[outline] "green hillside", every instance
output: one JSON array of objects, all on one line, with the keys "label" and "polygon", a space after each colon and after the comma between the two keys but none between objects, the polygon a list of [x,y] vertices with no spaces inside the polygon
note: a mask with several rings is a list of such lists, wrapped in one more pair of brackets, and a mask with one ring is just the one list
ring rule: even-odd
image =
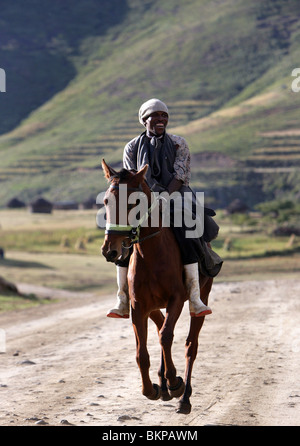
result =
[{"label": "green hillside", "polygon": [[0,33],[1,37],[0,66],[7,71],[7,92],[0,95],[1,130],[0,143],[0,206],[16,195],[27,202],[40,194],[53,201],[68,199],[82,200],[101,191],[105,184],[99,166],[102,157],[113,163],[120,164],[124,144],[142,130],[137,119],[137,111],[142,102],[151,97],[159,97],[170,106],[170,129],[186,137],[193,155],[193,186],[204,189],[216,206],[224,206],[238,195],[252,206],[262,200],[276,198],[283,190],[294,196],[299,190],[300,134],[298,130],[300,95],[291,91],[291,71],[300,64],[300,4],[292,0],[225,0],[150,1],[132,0],[28,1],[24,12],[23,2],[17,1],[1,5]]}]

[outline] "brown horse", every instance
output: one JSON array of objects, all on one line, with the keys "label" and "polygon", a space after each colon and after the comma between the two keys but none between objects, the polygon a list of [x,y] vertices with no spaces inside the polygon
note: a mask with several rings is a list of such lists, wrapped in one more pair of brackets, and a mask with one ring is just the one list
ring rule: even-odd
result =
[{"label": "brown horse", "polygon": [[[129,295],[131,303],[131,316],[136,339],[136,358],[141,374],[143,395],[152,400],[160,398],[168,400],[174,397],[181,397],[177,412],[187,414],[191,411],[190,397],[192,393],[191,380],[192,369],[197,354],[199,334],[204,321],[204,317],[191,317],[189,334],[186,340],[186,363],[184,380],[176,375],[176,369],[173,363],[171,352],[175,325],[182,311],[184,303],[188,298],[184,280],[183,266],[179,249],[171,228],[159,226],[153,227],[144,225],[136,228],[118,225],[118,211],[115,222],[110,221],[111,213],[109,207],[109,198],[113,198],[119,204],[120,194],[120,185],[126,184],[128,196],[133,191],[142,191],[148,199],[149,208],[144,218],[150,220],[151,204],[151,192],[144,178],[148,166],[143,167],[139,172],[124,170],[117,172],[107,165],[103,159],[102,164],[106,178],[111,182],[104,199],[107,217],[107,230],[102,248],[102,252],[108,261],[114,262],[127,256],[128,240],[133,249],[130,259],[128,274]],[[150,362],[147,347],[147,326],[149,317],[156,324],[162,351],[160,368],[158,372],[159,380],[159,386],[151,382],[149,375]],[[201,300],[207,304],[213,280],[207,277],[200,276]],[[166,316],[161,312],[162,308],[166,308]],[[129,214],[130,204],[126,210]]]}]

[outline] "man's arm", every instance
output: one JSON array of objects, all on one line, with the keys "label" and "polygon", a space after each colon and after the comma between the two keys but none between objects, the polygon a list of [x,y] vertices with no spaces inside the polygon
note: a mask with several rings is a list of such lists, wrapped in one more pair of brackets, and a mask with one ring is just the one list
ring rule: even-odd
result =
[{"label": "man's arm", "polygon": [[134,169],[136,170],[137,169],[136,148],[136,138],[127,143],[124,149],[123,156],[123,167],[128,170]]},{"label": "man's arm", "polygon": [[174,163],[174,178],[182,182],[183,185],[189,186],[191,174],[190,167],[190,153],[188,145],[185,139],[179,136],[174,135],[170,135],[172,140],[176,147],[176,155]]}]

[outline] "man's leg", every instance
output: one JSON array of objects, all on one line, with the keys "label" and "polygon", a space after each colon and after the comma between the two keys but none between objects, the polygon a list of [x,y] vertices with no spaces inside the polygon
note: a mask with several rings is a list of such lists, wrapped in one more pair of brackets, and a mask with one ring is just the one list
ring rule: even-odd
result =
[{"label": "man's leg", "polygon": [[189,307],[191,316],[201,317],[212,313],[211,309],[202,302],[200,296],[200,289],[199,278],[198,263],[201,253],[200,249],[201,249],[198,239],[186,238],[185,235],[185,228],[179,227],[172,227],[173,231],[181,252],[182,260],[184,265],[185,277],[185,282],[189,297]]},{"label": "man's leg", "polygon": [[117,275],[117,283],[118,287],[117,296],[117,300],[114,308],[108,311],[107,317],[116,318],[129,318],[129,306],[128,285],[127,280],[128,266],[122,266],[116,265]]}]

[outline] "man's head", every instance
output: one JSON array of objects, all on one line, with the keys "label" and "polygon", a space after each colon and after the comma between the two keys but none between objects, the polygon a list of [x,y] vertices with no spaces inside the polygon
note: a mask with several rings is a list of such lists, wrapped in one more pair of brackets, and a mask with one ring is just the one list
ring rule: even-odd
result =
[{"label": "man's head", "polygon": [[168,122],[169,113],[166,104],[159,100],[154,98],[149,100],[143,104],[140,108],[139,113],[139,122],[144,126],[145,126],[148,132],[149,133],[156,136],[160,136],[164,133],[167,126]]}]

